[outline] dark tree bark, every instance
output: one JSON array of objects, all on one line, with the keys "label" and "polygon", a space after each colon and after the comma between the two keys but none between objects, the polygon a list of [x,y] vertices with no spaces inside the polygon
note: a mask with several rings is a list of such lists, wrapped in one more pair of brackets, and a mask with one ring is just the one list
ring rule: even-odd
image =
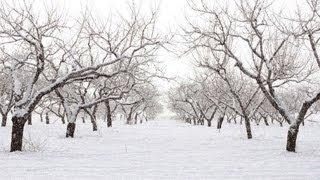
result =
[{"label": "dark tree bark", "polygon": [[127,117],[127,121],[126,124],[130,124],[132,120],[132,111],[130,111]]},{"label": "dark tree bark", "polygon": [[252,139],[252,134],[251,130],[250,119],[249,120],[248,116],[245,115],[244,117],[245,121],[245,124],[247,136],[248,139]]},{"label": "dark tree bark", "polygon": [[197,124],[196,118],[193,118],[193,121],[194,125],[198,125]]},{"label": "dark tree bark", "polygon": [[23,117],[19,117],[13,116],[12,119],[12,124],[13,122],[12,129],[11,144],[11,148],[10,152],[18,151],[22,151],[22,144],[23,138],[24,126],[28,119],[29,115]]},{"label": "dark tree bark", "polygon": [[40,121],[43,122],[43,113],[41,113],[40,116]]},{"label": "dark tree bark", "polygon": [[110,103],[108,99],[106,102],[105,100],[105,104],[107,113],[107,127],[112,127],[112,116],[111,112]]},{"label": "dark tree bark", "polygon": [[137,124],[138,120],[138,113],[136,113],[134,119],[134,121],[135,119],[134,124]]},{"label": "dark tree bark", "polygon": [[211,127],[212,125],[212,120],[207,120],[208,127]]},{"label": "dark tree bark", "polygon": [[94,120],[92,121],[93,131],[97,131],[98,130],[96,121]]},{"label": "dark tree bark", "polygon": [[75,123],[68,123],[67,128],[66,135],[67,139],[69,137],[74,138],[74,134],[76,125]]},{"label": "dark tree bark", "polygon": [[263,119],[266,126],[270,126],[269,125],[267,117],[263,116]]},{"label": "dark tree bark", "polygon": [[279,122],[280,127],[283,127],[283,123],[284,122],[280,121]]},{"label": "dark tree bark", "polygon": [[7,115],[6,114],[2,114],[2,121],[1,126],[4,127],[6,126],[7,120]]},{"label": "dark tree bark", "polygon": [[32,125],[32,114],[28,115],[27,119],[28,125]]},{"label": "dark tree bark", "polygon": [[217,129],[221,129],[222,128],[222,124],[224,119],[223,117],[219,117],[219,118],[217,122]]},{"label": "dark tree bark", "polygon": [[50,121],[48,113],[46,113],[45,116],[46,124],[50,124]]},{"label": "dark tree bark", "polygon": [[287,141],[286,150],[290,152],[295,152],[296,150],[296,142],[299,130],[299,125],[293,125],[292,127],[291,125],[288,131],[287,137]]},{"label": "dark tree bark", "polygon": [[97,131],[98,130],[97,123],[96,119],[97,121],[96,114],[98,106],[96,104],[93,108],[92,114],[90,115],[91,117],[91,122],[93,127],[93,131]]}]

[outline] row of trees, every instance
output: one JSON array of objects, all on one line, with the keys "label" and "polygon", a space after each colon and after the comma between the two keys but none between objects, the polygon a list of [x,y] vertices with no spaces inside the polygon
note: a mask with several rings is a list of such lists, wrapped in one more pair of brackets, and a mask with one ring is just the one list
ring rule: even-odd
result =
[{"label": "row of trees", "polygon": [[2,126],[6,125],[8,115],[11,111],[12,125],[11,151],[21,151],[22,145],[24,126],[29,119],[30,124],[32,114],[37,113],[47,120],[54,114],[64,122],[68,122],[66,136],[74,137],[75,123],[78,118],[79,113],[86,113],[90,118],[94,130],[98,129],[96,122],[102,111],[105,115],[108,127],[112,126],[112,117],[119,112],[125,114],[128,124],[138,120],[138,117],[152,119],[159,112],[158,93],[151,81],[155,78],[160,78],[162,74],[157,67],[156,54],[159,48],[166,43],[165,39],[158,34],[155,28],[157,13],[153,12],[147,15],[142,15],[137,12],[134,7],[130,7],[130,15],[110,18],[104,22],[98,20],[97,16],[87,10],[75,20],[69,18],[57,8],[45,6],[42,11],[37,11],[36,4],[25,1],[14,1],[13,3],[1,2],[0,7],[0,74],[1,78],[0,93],[0,112],[2,116]]},{"label": "row of trees", "polygon": [[189,1],[189,6],[193,12],[194,18],[188,18],[188,24],[184,29],[184,38],[187,49],[186,53],[192,55],[197,66],[198,77],[193,79],[192,83],[180,83],[179,87],[171,90],[170,101],[171,107],[181,119],[186,119],[194,118],[201,121],[205,118],[211,126],[211,121],[217,112],[219,116],[219,123],[225,117],[238,117],[244,120],[248,138],[252,138],[250,123],[252,119],[264,119],[267,124],[268,117],[280,122],[284,121],[290,125],[287,135],[287,141],[286,150],[292,152],[296,151],[296,141],[300,126],[309,114],[316,112],[316,103],[320,98],[319,83],[318,79],[320,64],[319,54],[320,10],[320,2],[316,0],[308,0],[301,4],[294,15],[288,14],[284,11],[275,12],[277,2],[261,0],[219,1],[212,2],[203,0],[201,1]]}]

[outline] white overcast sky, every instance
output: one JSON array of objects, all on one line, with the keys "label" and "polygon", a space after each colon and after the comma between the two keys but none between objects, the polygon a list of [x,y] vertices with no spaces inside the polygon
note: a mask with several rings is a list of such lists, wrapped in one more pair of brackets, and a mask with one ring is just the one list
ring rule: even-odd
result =
[{"label": "white overcast sky", "polygon": [[[71,16],[75,17],[79,16],[81,12],[87,7],[98,14],[99,14],[99,18],[107,17],[115,13],[126,14],[128,13],[128,4],[135,2],[136,7],[140,8],[141,13],[148,12],[153,8],[160,6],[160,12],[158,22],[158,26],[164,34],[177,31],[181,25],[185,22],[185,15],[189,12],[188,7],[187,0],[34,0],[38,3],[44,3],[54,4],[62,8]],[[173,54],[166,51],[161,51],[159,55],[159,59],[164,62],[165,69],[167,76],[176,76],[184,78],[188,77],[188,75],[192,74],[192,68],[188,62],[187,57],[179,58]],[[284,9],[289,10],[293,10],[297,3],[305,0],[275,0],[274,4],[276,8]],[[213,4],[217,2],[238,1],[236,0],[206,0]],[[164,83],[162,87],[163,90],[166,90],[169,85],[168,83]]]},{"label": "white overcast sky", "polygon": [[[134,0],[136,7],[139,7],[142,13],[147,12],[159,5],[160,11],[157,28],[160,28],[163,33],[168,33],[178,31],[180,26],[184,24],[185,20],[185,15],[189,12],[187,0]],[[98,14],[99,14],[99,18],[108,17],[114,13],[128,14],[128,4],[132,3],[132,0],[35,0],[36,2],[53,4],[60,7],[72,17],[79,17],[81,12],[87,7]],[[176,76],[186,80],[193,73],[193,69],[187,57],[179,58],[173,54],[166,51],[160,51],[159,60],[164,62],[166,75],[171,77]],[[294,12],[297,4],[305,0],[274,0],[274,8],[278,9],[283,9],[286,11]],[[168,89],[172,83],[160,81],[158,82],[160,90],[164,91]],[[206,0],[213,4],[217,2],[238,1],[236,0]],[[20,0],[11,0],[15,2]]]}]

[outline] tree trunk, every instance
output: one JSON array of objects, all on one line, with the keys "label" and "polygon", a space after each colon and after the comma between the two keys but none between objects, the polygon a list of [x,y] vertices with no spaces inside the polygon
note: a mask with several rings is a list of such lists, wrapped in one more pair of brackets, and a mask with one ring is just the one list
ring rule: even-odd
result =
[{"label": "tree trunk", "polygon": [[245,125],[247,134],[247,138],[250,139],[252,139],[252,135],[250,121],[248,117],[246,116],[244,117],[245,121]]},{"label": "tree trunk", "polygon": [[269,126],[268,120],[267,117],[263,117],[265,125],[268,126]]},{"label": "tree trunk", "polygon": [[223,117],[219,117],[217,124],[217,129],[221,129],[224,118]]},{"label": "tree trunk", "polygon": [[107,112],[107,127],[112,127],[112,116],[111,112],[110,103],[109,101],[106,101],[105,104]]},{"label": "tree trunk", "polygon": [[7,120],[7,115],[6,114],[2,114],[2,121],[1,126],[4,127],[6,126]]},{"label": "tree trunk", "polygon": [[138,120],[138,113],[136,113],[134,119],[135,119],[134,124],[137,124]]},{"label": "tree trunk", "polygon": [[73,138],[74,136],[75,129],[76,125],[75,123],[68,123],[67,128],[66,135],[67,139],[69,137]]},{"label": "tree trunk", "polygon": [[61,117],[62,124],[63,124],[67,123],[65,121],[65,116],[63,114]]},{"label": "tree trunk", "polygon": [[91,116],[91,120],[93,127],[93,131],[97,131],[98,130],[97,125],[97,116],[96,115],[98,106],[96,104],[93,108],[93,110]]},{"label": "tree trunk", "polygon": [[92,118],[92,119],[91,123],[92,121],[93,131],[97,131],[97,124],[95,118]]},{"label": "tree trunk", "polygon": [[28,125],[32,125],[32,114],[28,115],[27,119]]},{"label": "tree trunk", "polygon": [[295,152],[296,150],[296,143],[297,137],[299,130],[299,125],[295,124],[296,125],[291,125],[289,128],[287,136],[287,141],[286,150],[290,152]]},{"label": "tree trunk", "polygon": [[279,121],[280,128],[281,127],[283,127],[283,122]]},{"label": "tree trunk", "polygon": [[22,151],[22,144],[23,138],[24,126],[26,122],[27,121],[29,116],[19,117],[13,116],[12,119],[12,124],[13,122],[12,129],[11,144],[11,148],[10,152],[18,151]]},{"label": "tree trunk", "polygon": [[211,127],[212,125],[212,120],[207,120],[208,127]]},{"label": "tree trunk", "polygon": [[45,116],[46,124],[50,124],[50,121],[48,113],[47,112]]},{"label": "tree trunk", "polygon": [[130,124],[132,120],[132,113],[131,111],[128,115],[126,124]]},{"label": "tree trunk", "polygon": [[41,113],[40,116],[40,121],[43,122],[43,113]]}]

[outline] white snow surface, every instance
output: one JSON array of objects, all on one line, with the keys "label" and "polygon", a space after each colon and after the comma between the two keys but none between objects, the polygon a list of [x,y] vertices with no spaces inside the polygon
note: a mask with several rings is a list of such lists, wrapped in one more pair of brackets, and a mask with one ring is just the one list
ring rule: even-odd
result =
[{"label": "white snow surface", "polygon": [[8,152],[11,126],[0,128],[0,179],[40,179],[69,179],[156,179],[269,179],[320,179],[320,123],[307,122],[305,127],[301,127],[299,136],[297,153],[289,153],[284,150],[287,127],[280,127],[276,124],[266,127],[263,123],[259,126],[253,125],[253,140],[246,140],[244,127],[237,124],[228,124],[224,122],[223,127],[220,132],[213,127],[209,128],[204,126],[194,126],[171,120],[159,120],[137,125],[126,125],[118,124],[111,128],[106,128],[106,123],[99,123],[99,132],[92,132],[90,123],[84,124],[79,121],[76,128],[76,137],[72,139],[64,138],[66,126],[57,121],[49,125],[37,123],[31,126],[25,125],[25,138],[36,145],[44,143],[37,152],[28,151],[12,153]]}]

